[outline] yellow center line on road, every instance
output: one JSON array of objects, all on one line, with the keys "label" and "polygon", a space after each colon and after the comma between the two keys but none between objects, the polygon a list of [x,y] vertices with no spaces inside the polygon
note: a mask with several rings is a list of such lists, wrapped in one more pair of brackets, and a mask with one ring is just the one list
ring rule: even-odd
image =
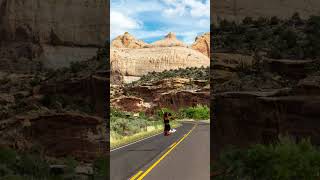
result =
[{"label": "yellow center line on road", "polygon": [[151,170],[165,158],[172,150],[186,138],[196,127],[197,125],[196,123],[191,130],[186,134],[176,143],[171,145],[172,147],[164,154],[152,165],[136,180],[142,180]]},{"label": "yellow center line on road", "polygon": [[128,180],[135,180],[139,175],[143,173],[143,171],[140,171],[131,178]]},{"label": "yellow center line on road", "polygon": [[172,148],[177,142],[175,142],[168,148]]}]

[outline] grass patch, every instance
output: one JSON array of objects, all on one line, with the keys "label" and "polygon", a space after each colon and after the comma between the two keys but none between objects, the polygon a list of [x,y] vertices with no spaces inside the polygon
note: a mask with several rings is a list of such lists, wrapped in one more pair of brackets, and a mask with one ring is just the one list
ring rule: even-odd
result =
[{"label": "grass patch", "polygon": [[245,149],[231,148],[223,152],[212,168],[213,174],[218,174],[220,175],[211,176],[211,179],[220,180],[238,180],[242,179],[251,180],[257,179],[264,180],[293,180],[297,179],[302,180],[320,179],[320,152],[318,147],[312,145],[309,140],[302,140],[298,143],[287,137],[280,137],[278,143],[267,145],[257,144]]},{"label": "grass patch", "polygon": [[[111,108],[110,123],[110,139],[111,149],[113,149],[139,140],[159,133],[163,131],[163,125],[162,116],[164,111],[168,111],[168,109],[159,110],[157,115],[154,117],[148,117],[143,113],[139,113],[139,116],[134,116],[133,113],[119,111]],[[175,128],[181,125],[178,121],[173,121],[170,123],[173,128]],[[173,111],[169,111],[173,113]]]}]

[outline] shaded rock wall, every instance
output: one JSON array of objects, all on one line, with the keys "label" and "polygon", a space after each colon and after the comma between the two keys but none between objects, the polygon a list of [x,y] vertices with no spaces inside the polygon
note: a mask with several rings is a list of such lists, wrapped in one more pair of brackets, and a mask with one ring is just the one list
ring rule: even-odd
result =
[{"label": "shaded rock wall", "polygon": [[[62,157],[71,156],[83,161],[91,162],[105,151],[107,147],[107,143],[105,139],[105,133],[104,120],[101,118],[73,113],[62,113],[58,114],[52,114],[32,116],[24,116],[11,119],[5,124],[1,122],[0,136],[2,140],[1,144],[5,142],[5,146],[9,146],[23,151],[27,151],[35,145],[38,145],[46,151],[46,154],[55,157]],[[14,130],[10,128],[11,126]]]}]

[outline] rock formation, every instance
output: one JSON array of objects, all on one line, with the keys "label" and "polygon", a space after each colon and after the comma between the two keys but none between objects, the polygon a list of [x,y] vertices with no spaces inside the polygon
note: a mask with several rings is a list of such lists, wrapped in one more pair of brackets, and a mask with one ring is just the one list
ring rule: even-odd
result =
[{"label": "rock formation", "polygon": [[117,37],[111,43],[110,55],[111,75],[112,84],[130,83],[130,82],[138,80],[141,76],[151,72],[161,72],[165,70],[192,67],[199,67],[203,66],[206,67],[210,65],[209,53],[210,51],[210,37],[209,33],[205,33],[205,34],[196,38],[196,42],[194,43],[193,48],[189,48],[182,42],[177,39],[175,34],[170,32],[164,39],[155,42],[150,45],[134,38],[133,36],[126,32],[125,34]]},{"label": "rock formation", "polygon": [[256,61],[250,56],[238,54],[214,53],[212,55],[216,60],[212,65],[213,87],[211,90],[211,106],[213,109],[212,116],[214,119],[214,125],[211,130],[212,135],[211,144],[213,148],[211,153],[216,157],[225,148],[230,145],[234,145],[238,147],[246,147],[252,144],[261,143],[271,143],[276,141],[279,135],[289,135],[298,140],[309,137],[314,144],[320,144],[319,126],[317,124],[316,120],[319,115],[320,94],[319,83],[319,76],[306,70],[309,67],[316,66],[312,60],[293,60],[262,58],[261,67],[261,74],[257,71],[247,72],[254,68]]},{"label": "rock formation", "polygon": [[146,48],[151,47],[151,45],[140,40],[135,39],[132,35],[127,32],[125,32],[124,35],[121,35],[117,37],[113,40],[112,39],[111,46],[113,48]]},{"label": "rock formation", "polygon": [[[5,73],[0,70],[0,79],[1,83],[0,92],[0,146],[3,147],[9,146],[16,149],[27,152],[36,146],[43,149],[48,156],[58,157],[72,156],[80,161],[92,162],[96,158],[107,148],[106,131],[107,125],[103,117],[107,117],[106,112],[109,106],[105,102],[108,90],[108,71],[102,71],[94,70],[100,63],[92,59],[87,62],[90,68],[81,64],[80,72],[76,72],[69,70],[53,72],[40,72],[36,75],[32,74]],[[91,74],[85,71],[90,70]],[[93,69],[96,73],[91,73]]]},{"label": "rock formation", "polygon": [[47,155],[54,157],[62,157],[71,156],[79,160],[91,162],[106,151],[107,143],[105,140],[105,133],[104,120],[101,118],[73,113],[64,113],[54,114],[46,113],[46,115],[22,116],[18,116],[4,121],[0,121],[0,136],[1,140],[0,145],[8,146],[23,151],[27,151],[35,145],[37,145],[46,150]]},{"label": "rock formation", "polygon": [[113,98],[111,102],[111,106],[124,111],[135,112],[146,112],[146,114],[152,115],[159,109],[165,107],[175,110],[185,107],[195,106],[199,104],[209,106],[210,100],[210,88],[206,85],[207,81],[196,80],[181,78],[169,78],[150,83],[139,85],[125,86],[122,91],[122,95],[118,94],[119,97]]},{"label": "rock formation", "polygon": [[184,47],[188,47],[181,41],[179,41],[174,33],[171,32],[167,35],[166,35],[164,39],[156,41],[151,44],[155,46],[156,47],[173,47],[177,46]]},{"label": "rock formation", "polygon": [[95,55],[98,47],[103,47],[107,34],[107,24],[106,20],[107,14],[107,1],[103,0],[95,1],[89,1],[85,0],[73,1],[64,0],[60,1],[40,0],[31,1],[27,0],[0,0],[0,43],[0,51],[12,52],[8,55],[0,54],[1,69],[5,69],[9,67],[13,70],[18,67],[28,72],[34,68],[26,62],[32,62],[35,64],[40,61],[46,68],[56,68],[68,66],[70,62],[85,60]]},{"label": "rock formation", "polygon": [[192,45],[191,48],[198,51],[202,53],[210,58],[210,33],[206,33],[202,35],[196,37],[195,41]]}]

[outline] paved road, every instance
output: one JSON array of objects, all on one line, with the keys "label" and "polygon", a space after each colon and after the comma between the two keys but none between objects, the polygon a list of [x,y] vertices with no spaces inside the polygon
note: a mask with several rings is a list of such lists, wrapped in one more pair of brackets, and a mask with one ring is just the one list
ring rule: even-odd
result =
[{"label": "paved road", "polygon": [[[115,180],[127,180],[160,155],[167,150],[170,145],[177,141],[195,125],[192,123],[183,123],[181,127],[177,128],[176,132],[170,136],[164,136],[161,134],[148,139],[111,152],[110,161],[110,179]],[[209,139],[205,141],[209,141]]]},{"label": "paved road", "polygon": [[[193,131],[179,144],[161,161],[142,179],[147,180],[203,180],[209,180],[210,178],[210,128],[210,124],[206,123],[199,123]],[[149,168],[144,168],[145,171]]]}]

